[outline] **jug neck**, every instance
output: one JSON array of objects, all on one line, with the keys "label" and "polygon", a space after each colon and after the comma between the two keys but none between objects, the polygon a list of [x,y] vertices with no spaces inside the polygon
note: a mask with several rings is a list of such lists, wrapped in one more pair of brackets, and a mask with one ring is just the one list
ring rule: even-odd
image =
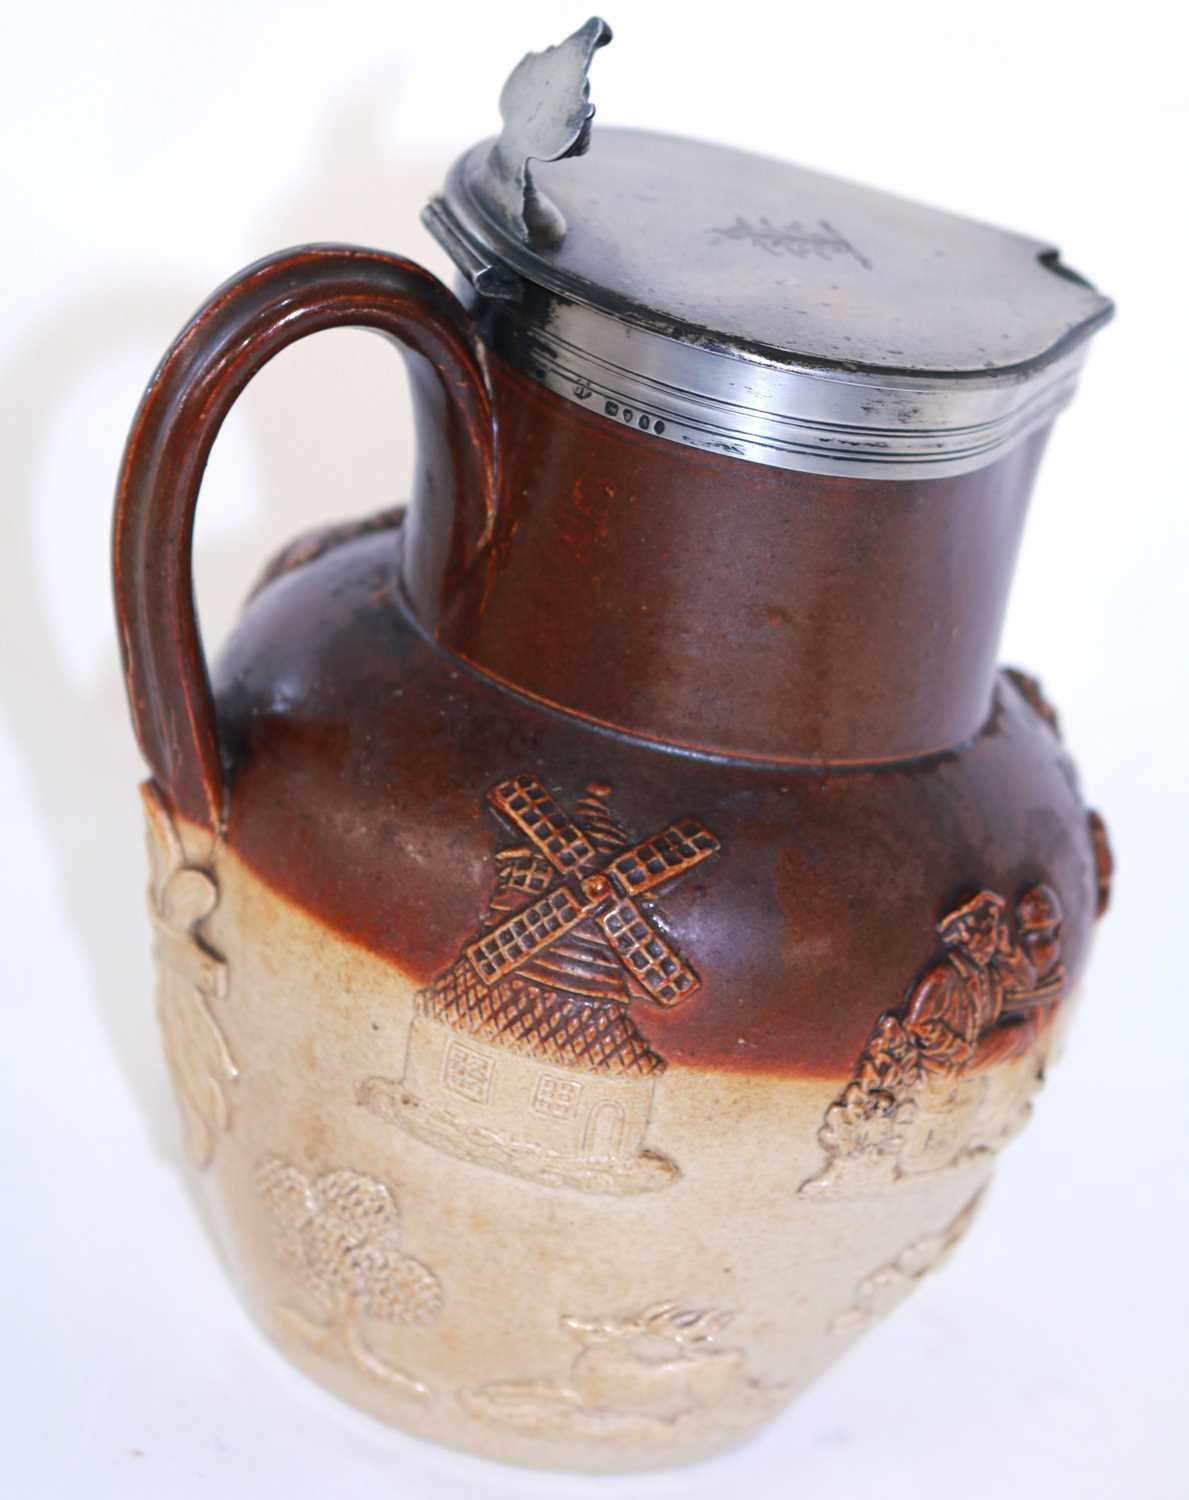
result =
[{"label": "jug neck", "polygon": [[523,695],[607,728],[704,753],[791,764],[865,764],[902,760],[945,751],[975,735],[989,714],[1002,621],[1032,483],[1047,433],[1037,432],[994,462],[967,475],[925,480],[868,480],[799,473],[683,448],[562,400],[492,355],[490,371],[499,429],[501,472],[493,540],[474,560],[458,555],[456,520],[419,481],[407,532],[401,578],[415,615],[440,643],[479,671]]}]

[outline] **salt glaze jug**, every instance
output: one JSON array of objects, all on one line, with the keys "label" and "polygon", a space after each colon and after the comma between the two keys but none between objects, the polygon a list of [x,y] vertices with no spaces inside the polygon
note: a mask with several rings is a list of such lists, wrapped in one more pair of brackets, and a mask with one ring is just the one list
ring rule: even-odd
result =
[{"label": "salt glaze jug", "polygon": [[[1111,856],[1036,680],[994,664],[1014,558],[1045,438],[1111,305],[1044,244],[782,162],[677,137],[591,126],[588,68],[611,32],[597,17],[559,45],[524,58],[502,89],[502,133],[461,157],[425,220],[459,267],[457,295],[405,258],[345,245],[307,245],[255,263],[216,292],[166,354],[135,417],[119,481],[114,546],[119,627],[132,714],[151,777],[145,784],[160,1023],[188,1139],[235,1282],[255,1318],[290,1360],[356,1406],[425,1438],[513,1463],[599,1472],[689,1461],[762,1425],[953,1249],[974,1219],[999,1150],[1025,1123],[1059,1041],[1109,887]],[[299,337],[346,324],[381,330],[405,350],[417,414],[418,466],[409,508],[301,537],[268,567],[209,674],[196,625],[188,556],[199,479],[221,421],[254,372]]]}]

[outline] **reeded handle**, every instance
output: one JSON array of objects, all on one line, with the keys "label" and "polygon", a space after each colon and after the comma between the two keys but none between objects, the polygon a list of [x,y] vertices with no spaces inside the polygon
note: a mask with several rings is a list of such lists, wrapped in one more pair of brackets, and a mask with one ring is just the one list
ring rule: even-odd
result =
[{"label": "reeded handle", "polygon": [[250,266],[214,293],[176,339],[149,384],[130,431],[117,488],[113,544],[116,608],[127,688],[138,742],[173,812],[218,832],[224,815],[224,789],[212,695],[195,612],[190,558],[196,500],[208,455],[225,416],[250,379],[278,352],[310,333],[337,326],[367,326],[394,337],[404,347],[419,408],[421,445],[432,447],[434,503],[450,504],[460,553],[473,555],[489,537],[495,502],[495,443],[491,403],[468,314],[433,275],[409,261],[373,250],[333,244],[286,250]]}]

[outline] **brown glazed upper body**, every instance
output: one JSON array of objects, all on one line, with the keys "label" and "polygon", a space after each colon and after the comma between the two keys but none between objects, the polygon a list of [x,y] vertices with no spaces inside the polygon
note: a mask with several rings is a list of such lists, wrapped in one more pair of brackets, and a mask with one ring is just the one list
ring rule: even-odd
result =
[{"label": "brown glazed upper body", "polygon": [[689,814],[714,831],[722,851],[663,895],[663,919],[697,958],[705,989],[689,1005],[648,1011],[639,1024],[669,1061],[734,1071],[845,1077],[880,1011],[893,1006],[936,948],[936,923],[982,887],[1010,892],[1042,880],[1057,890],[1064,915],[1063,956],[1072,982],[1082,967],[1096,905],[1096,863],[1071,764],[1049,720],[994,661],[1004,603],[1042,436],[985,469],[956,479],[887,483],[792,474],[666,446],[557,400],[492,362],[505,456],[493,544],[476,566],[450,562],[442,509],[418,508],[419,529],[407,522],[306,546],[314,561],[271,569],[212,674],[230,791],[225,838],[251,869],[326,925],[427,982],[447,965],[484,906],[501,825],[483,806],[487,791],[510,774],[533,773],[567,806],[594,780],[609,784],[622,823],[642,835]]}]

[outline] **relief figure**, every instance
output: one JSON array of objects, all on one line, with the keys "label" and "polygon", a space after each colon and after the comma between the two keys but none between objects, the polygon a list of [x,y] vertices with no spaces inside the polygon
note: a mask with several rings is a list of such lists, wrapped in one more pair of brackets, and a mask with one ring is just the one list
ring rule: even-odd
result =
[{"label": "relief figure", "polygon": [[[948,914],[936,926],[944,951],[914,983],[901,1010],[881,1015],[845,1091],[827,1110],[818,1138],[828,1160],[820,1172],[801,1186],[802,1193],[881,1188],[912,1174],[942,1168],[975,1151],[995,1149],[1023,1126],[1043,1075],[1043,1057],[1038,1042],[1062,997],[1066,977],[1061,955],[1062,907],[1053,888],[1037,883],[1019,891],[1010,916],[1004,898],[986,889]],[[1014,1088],[1004,1089],[999,1065],[1022,1059]]]},{"label": "relief figure", "polygon": [[716,1341],[735,1316],[729,1311],[683,1307],[666,1301],[622,1318],[562,1318],[562,1326],[579,1346],[566,1377],[553,1380],[500,1381],[460,1391],[459,1400],[473,1416],[532,1434],[645,1441],[663,1440],[686,1426],[754,1421],[767,1407],[775,1408],[783,1398],[783,1387],[764,1384],[748,1375],[746,1356],[742,1348],[719,1348]]}]

